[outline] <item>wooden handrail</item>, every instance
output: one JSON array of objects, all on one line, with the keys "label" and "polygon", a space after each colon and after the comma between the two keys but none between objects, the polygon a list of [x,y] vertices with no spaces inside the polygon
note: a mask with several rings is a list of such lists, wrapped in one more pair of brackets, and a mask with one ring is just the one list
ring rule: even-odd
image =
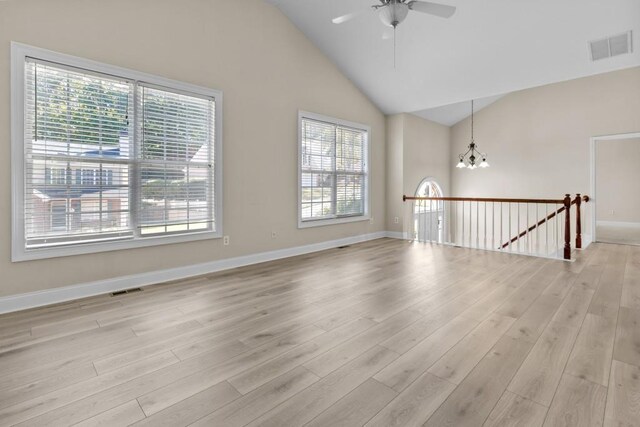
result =
[{"label": "wooden handrail", "polygon": [[[562,207],[548,215],[548,216],[517,235],[507,242],[502,245],[501,248],[502,249],[506,248],[510,244],[515,242],[519,239],[523,237],[527,234],[533,231],[538,227],[565,211],[566,207],[562,205]],[[576,248],[581,249],[581,229],[580,206],[583,201],[587,203],[590,199],[589,196],[580,196],[580,194],[577,194],[576,198],[571,201],[571,205],[578,204],[577,217],[576,234]],[[564,203],[564,200],[561,201]]]},{"label": "wooden handrail", "polygon": [[[427,201],[476,202],[485,203],[485,228],[486,226],[486,203],[547,204],[563,205],[553,212],[535,223],[513,237],[508,241],[501,245],[499,249],[503,249],[510,245],[563,212],[565,212],[564,239],[564,258],[568,260],[571,258],[571,222],[570,217],[571,206],[577,205],[576,218],[576,239],[575,244],[578,249],[582,248],[581,228],[581,203],[590,201],[589,196],[577,194],[574,199],[567,193],[563,199],[534,199],[512,198],[488,198],[466,197],[419,197],[403,195],[403,201]],[[486,246],[486,233],[485,235],[485,248]]]},{"label": "wooden handrail", "polygon": [[507,198],[476,198],[454,197],[416,197],[403,195],[403,201],[420,200],[454,201],[486,202],[516,203],[528,203],[551,204],[564,204],[564,199],[529,199]]}]

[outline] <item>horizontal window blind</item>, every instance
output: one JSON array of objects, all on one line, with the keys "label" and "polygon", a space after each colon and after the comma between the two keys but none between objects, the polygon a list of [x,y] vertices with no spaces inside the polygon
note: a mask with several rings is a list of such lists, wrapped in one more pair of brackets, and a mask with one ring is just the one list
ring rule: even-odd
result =
[{"label": "horizontal window blind", "polygon": [[78,244],[215,230],[215,99],[101,73],[35,59],[27,58],[25,62],[24,107],[24,232],[26,249]]},{"label": "horizontal window blind", "polygon": [[365,205],[367,176],[366,156],[368,139],[367,131],[324,121],[303,117],[301,121],[301,137],[300,158],[301,170],[300,178],[301,204],[301,221],[307,221],[365,215]]},{"label": "horizontal window blind", "polygon": [[214,208],[214,182],[213,167],[215,154],[211,143],[214,139],[214,130],[215,104],[214,100],[186,95],[152,87],[141,85],[139,89],[140,110],[143,118],[139,122],[141,139],[139,173],[140,190],[138,224],[143,235],[149,235],[199,230],[210,230],[215,227],[213,214]]},{"label": "horizontal window blind", "polygon": [[127,237],[133,236],[130,219],[130,195],[129,118],[133,110],[132,83],[109,76],[90,73],[29,58],[25,65],[25,186],[24,209],[26,246],[28,247]]}]

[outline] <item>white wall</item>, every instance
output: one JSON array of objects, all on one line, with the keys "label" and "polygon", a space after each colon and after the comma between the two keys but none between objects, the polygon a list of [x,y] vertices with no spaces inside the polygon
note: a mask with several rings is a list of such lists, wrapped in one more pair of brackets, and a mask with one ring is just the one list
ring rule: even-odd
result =
[{"label": "white wall", "polygon": [[[108,0],[0,0],[0,139],[5,155],[0,157],[0,233],[3,237],[0,247],[0,297],[127,275],[195,264],[221,259],[385,230],[385,117],[280,11],[262,0]],[[15,41],[224,91],[224,233],[231,237],[231,245],[224,247],[221,240],[214,240],[21,263],[10,263],[10,75],[10,41]],[[297,229],[297,114],[299,109],[371,125],[371,210],[374,222],[369,221],[301,230]],[[271,230],[277,231],[277,239],[271,239]]]},{"label": "white wall", "polygon": [[597,221],[625,222],[640,223],[640,138],[616,140],[597,140],[596,145],[596,183],[597,205]]}]

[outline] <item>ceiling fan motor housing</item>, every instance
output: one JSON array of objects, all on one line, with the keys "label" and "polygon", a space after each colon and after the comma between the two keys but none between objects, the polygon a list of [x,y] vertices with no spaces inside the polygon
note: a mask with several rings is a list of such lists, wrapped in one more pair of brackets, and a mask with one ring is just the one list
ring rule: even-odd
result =
[{"label": "ceiling fan motor housing", "polygon": [[409,6],[405,3],[399,0],[390,0],[385,6],[380,7],[378,11],[380,19],[384,25],[395,28],[398,25],[407,17],[409,10]]}]

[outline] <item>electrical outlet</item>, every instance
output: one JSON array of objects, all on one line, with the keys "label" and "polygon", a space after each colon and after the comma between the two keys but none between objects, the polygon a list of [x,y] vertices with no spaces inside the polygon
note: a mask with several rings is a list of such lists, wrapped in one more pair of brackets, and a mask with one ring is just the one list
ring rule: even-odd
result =
[{"label": "electrical outlet", "polygon": [[610,213],[611,215],[615,215],[615,210],[611,210]]},{"label": "electrical outlet", "polygon": [[223,239],[223,244],[226,246],[230,244],[230,237],[228,236],[224,236]]},{"label": "electrical outlet", "polygon": [[274,239],[278,236],[277,235],[276,231],[272,231],[271,234],[271,238]]},{"label": "electrical outlet", "polygon": [[397,224],[399,223],[399,217],[394,217],[394,223]]}]

